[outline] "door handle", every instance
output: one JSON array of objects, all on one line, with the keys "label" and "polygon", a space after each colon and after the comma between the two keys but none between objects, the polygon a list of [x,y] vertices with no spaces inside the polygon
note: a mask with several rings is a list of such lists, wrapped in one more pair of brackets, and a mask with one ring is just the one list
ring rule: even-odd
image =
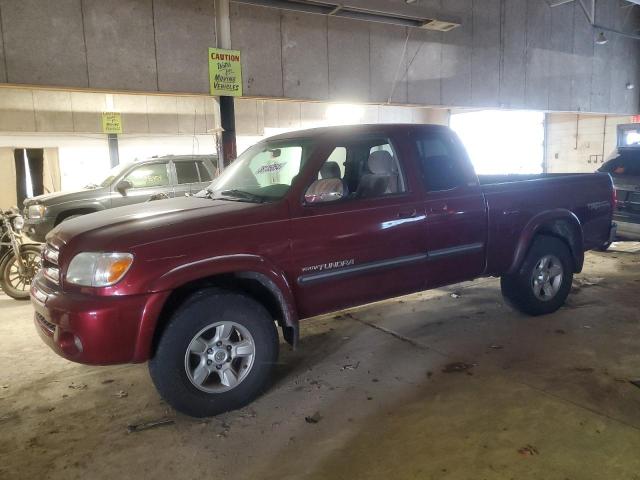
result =
[{"label": "door handle", "polygon": [[397,218],[411,218],[416,216],[417,212],[418,211],[415,209],[410,210],[397,212]]}]

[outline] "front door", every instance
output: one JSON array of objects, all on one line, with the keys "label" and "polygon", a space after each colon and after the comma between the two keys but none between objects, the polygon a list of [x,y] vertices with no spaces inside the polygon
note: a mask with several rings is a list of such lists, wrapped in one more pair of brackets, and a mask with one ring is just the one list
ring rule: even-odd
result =
[{"label": "front door", "polygon": [[303,199],[299,205],[292,205],[292,258],[288,273],[296,291],[301,316],[309,316],[415,291],[422,287],[426,255],[423,204],[420,195],[407,181],[408,175],[390,139],[373,137],[353,140],[327,149],[318,178],[336,178],[343,182],[347,194],[341,200],[325,203],[306,203]]},{"label": "front door", "polygon": [[136,166],[125,175],[121,180],[129,182],[131,186],[124,196],[115,189],[117,182],[112,185],[111,190],[111,206],[116,207],[148,201],[152,195],[165,193],[168,197],[173,197],[174,194],[168,162],[158,162],[156,163],[147,163]]}]

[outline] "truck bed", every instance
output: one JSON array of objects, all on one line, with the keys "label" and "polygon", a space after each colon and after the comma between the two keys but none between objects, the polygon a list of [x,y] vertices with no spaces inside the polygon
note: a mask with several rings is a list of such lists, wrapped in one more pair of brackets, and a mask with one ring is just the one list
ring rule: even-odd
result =
[{"label": "truck bed", "polygon": [[568,210],[576,216],[582,228],[584,237],[584,250],[597,248],[606,240],[603,236],[603,232],[607,232],[612,219],[611,177],[607,174],[597,173],[561,174],[505,175],[482,175],[478,176],[482,191],[485,197],[488,214],[488,236],[487,269],[489,273],[502,272],[508,269],[511,258],[503,253],[515,251],[522,231],[537,216],[553,210]]},{"label": "truck bed", "polygon": [[481,185],[501,184],[527,181],[542,180],[554,179],[572,177],[581,177],[594,175],[590,173],[545,173],[541,174],[505,174],[483,175],[478,175],[478,178]]}]

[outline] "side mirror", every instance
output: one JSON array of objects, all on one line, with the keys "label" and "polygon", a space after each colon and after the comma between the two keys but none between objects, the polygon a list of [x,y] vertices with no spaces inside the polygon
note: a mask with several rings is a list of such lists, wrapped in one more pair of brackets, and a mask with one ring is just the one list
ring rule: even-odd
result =
[{"label": "side mirror", "polygon": [[116,184],[115,188],[122,196],[126,196],[126,191],[131,188],[132,188],[132,184],[129,181],[123,180]]},{"label": "side mirror", "polygon": [[347,194],[345,185],[342,180],[335,178],[329,178],[327,179],[319,179],[309,186],[305,194],[305,199],[306,203],[313,204],[331,202],[340,200]]}]

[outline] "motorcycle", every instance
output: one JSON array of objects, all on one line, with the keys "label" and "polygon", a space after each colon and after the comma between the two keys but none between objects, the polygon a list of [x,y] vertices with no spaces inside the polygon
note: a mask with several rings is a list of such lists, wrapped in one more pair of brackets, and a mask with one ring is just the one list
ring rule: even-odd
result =
[{"label": "motorcycle", "polygon": [[15,299],[22,300],[29,298],[30,285],[41,265],[41,246],[34,244],[25,244],[20,233],[24,225],[23,217],[17,211],[0,211],[0,287],[6,294]]}]

